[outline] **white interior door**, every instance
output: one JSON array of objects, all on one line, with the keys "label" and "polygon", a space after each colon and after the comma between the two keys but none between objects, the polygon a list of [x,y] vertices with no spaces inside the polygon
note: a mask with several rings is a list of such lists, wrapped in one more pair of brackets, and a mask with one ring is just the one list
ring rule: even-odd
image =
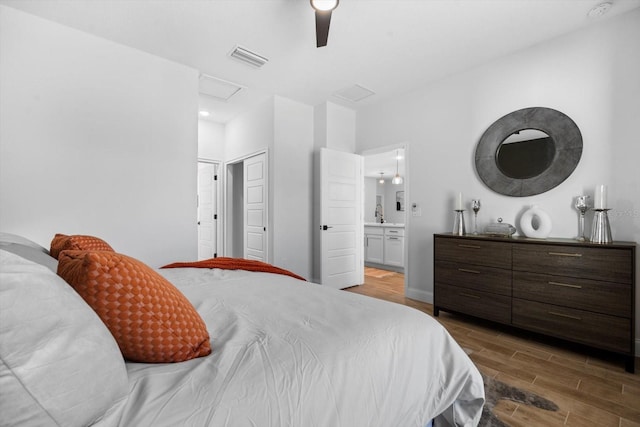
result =
[{"label": "white interior door", "polygon": [[363,236],[362,203],[363,184],[363,158],[359,155],[322,148],[320,152],[320,194],[321,214],[320,218],[321,264],[321,284],[340,289],[364,283],[363,251],[364,253]]},{"label": "white interior door", "polygon": [[217,197],[218,188],[217,173],[218,165],[213,163],[205,162],[198,162],[198,180],[197,184],[198,192],[198,259],[208,259],[217,256],[217,222],[218,218],[217,207]]},{"label": "white interior door", "polygon": [[244,254],[244,258],[267,262],[267,241],[266,237],[267,229],[267,171],[266,154],[262,153],[244,160]]}]

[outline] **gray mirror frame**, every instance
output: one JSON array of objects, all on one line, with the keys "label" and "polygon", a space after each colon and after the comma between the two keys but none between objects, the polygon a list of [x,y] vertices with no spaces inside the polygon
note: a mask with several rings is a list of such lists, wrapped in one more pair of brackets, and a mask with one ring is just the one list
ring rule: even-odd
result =
[{"label": "gray mirror frame", "polygon": [[[532,107],[515,111],[504,116],[496,121],[485,131],[477,145],[475,153],[475,165],[478,176],[489,188],[498,193],[510,196],[521,197],[541,194],[557,186],[569,177],[578,165],[583,149],[583,143],[580,130],[573,120],[563,113],[553,109],[542,107]],[[550,166],[540,174],[534,177],[523,179],[515,179],[503,174],[496,163],[496,154],[499,147],[504,140],[513,133],[526,129],[536,129],[547,133],[553,140],[555,144],[555,156]]]}]

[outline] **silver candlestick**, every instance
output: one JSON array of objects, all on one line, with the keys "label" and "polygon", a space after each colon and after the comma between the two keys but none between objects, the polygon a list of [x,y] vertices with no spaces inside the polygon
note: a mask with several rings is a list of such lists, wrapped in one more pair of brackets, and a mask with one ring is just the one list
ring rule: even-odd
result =
[{"label": "silver candlestick", "polygon": [[587,195],[583,195],[581,196],[576,196],[575,207],[580,213],[579,220],[579,234],[576,240],[584,242],[589,240],[584,236],[584,224],[585,214],[589,207],[588,199],[591,197]]},{"label": "silver candlestick", "polygon": [[464,210],[460,210],[456,209],[455,212],[456,212],[454,221],[453,234],[456,235],[465,235],[466,233],[464,221]]},{"label": "silver candlestick", "polygon": [[606,244],[612,242],[611,231],[607,213],[610,209],[606,208],[604,209],[593,209],[595,213],[592,227],[591,242],[596,243]]}]

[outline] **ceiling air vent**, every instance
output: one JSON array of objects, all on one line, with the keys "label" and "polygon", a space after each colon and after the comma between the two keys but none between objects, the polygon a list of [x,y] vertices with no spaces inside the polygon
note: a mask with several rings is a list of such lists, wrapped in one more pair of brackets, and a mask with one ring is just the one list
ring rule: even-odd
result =
[{"label": "ceiling air vent", "polygon": [[233,58],[244,63],[256,68],[260,68],[268,62],[268,59],[256,53],[252,52],[247,49],[240,46],[236,46],[232,52],[228,55]]},{"label": "ceiling air vent", "polygon": [[359,85],[355,84],[355,85],[334,93],[334,96],[346,100],[353,102],[357,102],[375,94],[376,93],[372,91]]}]

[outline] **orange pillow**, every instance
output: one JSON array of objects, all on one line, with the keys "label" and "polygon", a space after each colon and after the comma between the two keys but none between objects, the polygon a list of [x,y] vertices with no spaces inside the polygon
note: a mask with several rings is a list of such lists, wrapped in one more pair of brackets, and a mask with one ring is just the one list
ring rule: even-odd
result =
[{"label": "orange pillow", "polygon": [[103,240],[97,237],[85,235],[72,235],[56,234],[51,242],[50,255],[55,258],[58,259],[60,252],[66,250],[102,251],[109,251],[114,252],[113,248]]},{"label": "orange pillow", "polygon": [[193,306],[179,290],[156,272],[136,259],[113,252],[64,251],[59,255],[58,274],[69,283],[94,310],[106,325],[116,340],[125,358],[137,362],[160,363],[177,362],[208,355],[211,351],[206,325]]}]

